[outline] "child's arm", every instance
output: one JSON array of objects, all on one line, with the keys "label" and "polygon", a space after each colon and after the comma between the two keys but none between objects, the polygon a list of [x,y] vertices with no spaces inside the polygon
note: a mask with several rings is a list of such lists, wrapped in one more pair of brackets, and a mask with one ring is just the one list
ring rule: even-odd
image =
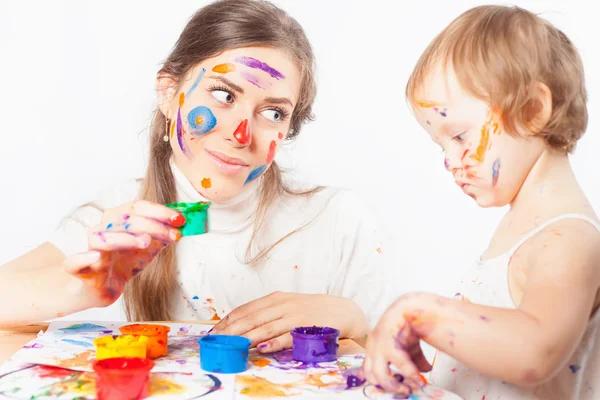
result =
[{"label": "child's arm", "polygon": [[442,298],[431,294],[411,294],[401,297],[388,309],[368,342],[364,371],[370,382],[380,384],[390,390],[395,390],[398,385],[390,378],[387,363],[391,362],[409,377],[418,372],[414,363],[424,365],[418,342],[419,338],[484,374],[521,386],[538,384],[552,377],[566,362],[582,338],[593,308],[600,281],[600,235],[591,225],[578,221],[566,221],[555,227],[538,234],[529,248],[528,271],[523,298],[517,310],[495,308]]}]

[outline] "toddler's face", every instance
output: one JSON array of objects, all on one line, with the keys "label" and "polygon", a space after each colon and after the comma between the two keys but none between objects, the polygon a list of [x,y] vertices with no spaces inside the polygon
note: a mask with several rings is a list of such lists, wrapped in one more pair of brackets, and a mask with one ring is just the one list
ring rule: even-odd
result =
[{"label": "toddler's face", "polygon": [[463,90],[451,69],[446,72],[439,68],[430,73],[428,78],[416,97],[414,105],[415,115],[418,121],[431,137],[433,141],[441,147],[445,156],[444,165],[447,170],[452,173],[455,183],[481,207],[504,206],[513,201],[540,154],[538,142],[533,143],[534,139],[511,135],[505,132],[501,124],[501,116],[486,103]]}]

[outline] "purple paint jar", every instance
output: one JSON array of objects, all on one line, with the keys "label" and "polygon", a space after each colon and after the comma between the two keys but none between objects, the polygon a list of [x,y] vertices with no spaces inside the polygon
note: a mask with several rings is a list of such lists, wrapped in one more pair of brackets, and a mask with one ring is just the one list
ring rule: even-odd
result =
[{"label": "purple paint jar", "polygon": [[338,338],[340,335],[340,331],[336,329],[327,327],[297,327],[290,332],[293,339],[293,346],[292,355],[294,360],[308,363],[329,362],[337,360]]}]

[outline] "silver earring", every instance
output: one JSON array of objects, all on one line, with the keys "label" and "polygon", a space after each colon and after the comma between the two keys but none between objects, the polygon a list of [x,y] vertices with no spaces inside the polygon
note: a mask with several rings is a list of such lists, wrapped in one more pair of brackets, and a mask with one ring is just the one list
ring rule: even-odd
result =
[{"label": "silver earring", "polygon": [[290,129],[289,134],[289,135],[293,135],[294,133],[294,129]]}]

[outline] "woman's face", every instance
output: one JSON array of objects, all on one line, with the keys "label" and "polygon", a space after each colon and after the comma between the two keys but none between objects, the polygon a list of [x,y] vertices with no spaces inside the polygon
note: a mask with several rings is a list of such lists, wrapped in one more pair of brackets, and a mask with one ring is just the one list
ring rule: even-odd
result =
[{"label": "woman's face", "polygon": [[161,76],[158,80],[159,103],[162,111],[171,122],[168,134],[173,153],[174,162],[201,195],[214,202],[223,202],[235,197],[256,180],[269,168],[283,140],[289,131],[291,118],[299,97],[301,76],[297,66],[284,52],[272,48],[248,47],[226,51],[215,57],[207,59],[192,68],[177,84],[169,77]]}]

